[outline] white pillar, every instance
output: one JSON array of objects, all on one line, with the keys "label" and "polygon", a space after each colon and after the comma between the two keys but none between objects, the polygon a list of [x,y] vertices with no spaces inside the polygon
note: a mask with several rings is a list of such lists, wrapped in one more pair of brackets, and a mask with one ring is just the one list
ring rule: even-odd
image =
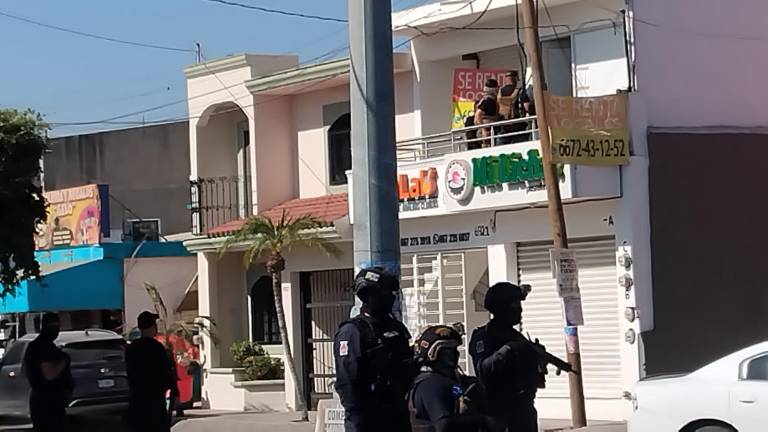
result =
[{"label": "white pillar", "polygon": [[[283,271],[282,291],[287,330],[298,377],[301,381],[306,373],[303,360],[302,321],[302,315],[303,309],[301,304],[300,289],[300,273]],[[285,397],[286,405],[289,410],[295,410],[299,401],[296,395],[296,386],[289,373],[286,364],[285,385]]]},{"label": "white pillar", "polygon": [[[197,253],[198,277],[198,308],[200,316],[207,316],[216,321],[218,316],[217,273],[217,266],[218,256],[213,253]],[[201,348],[201,355],[205,370],[220,366],[219,350],[215,347],[211,338],[208,334],[203,334],[203,345]],[[213,329],[214,332],[218,329]]]},{"label": "white pillar", "polygon": [[[642,100],[638,94],[630,94],[630,117],[633,152],[629,165],[622,167],[622,197],[617,204],[615,224],[617,251],[617,259],[626,254],[631,258],[632,265],[627,268],[617,265],[617,277],[626,276],[632,279],[632,286],[628,292],[616,282],[619,293],[620,328],[622,339],[634,334],[634,341],[622,340],[621,345],[622,375],[623,390],[631,391],[635,384],[644,374],[644,361],[641,332],[653,330],[653,302],[651,256],[649,192],[649,163],[646,138],[647,127]],[[637,318],[631,323],[626,317],[627,307],[637,312]],[[625,419],[633,413],[631,404],[627,403],[624,410]]]},{"label": "white pillar", "polygon": [[518,283],[516,244],[514,243],[491,245],[487,246],[488,254],[489,287],[499,282],[505,282]]}]

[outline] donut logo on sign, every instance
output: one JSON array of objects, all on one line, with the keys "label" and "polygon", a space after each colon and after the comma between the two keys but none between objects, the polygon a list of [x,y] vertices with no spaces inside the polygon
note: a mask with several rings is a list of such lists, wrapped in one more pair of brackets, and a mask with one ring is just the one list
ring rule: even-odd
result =
[{"label": "donut logo on sign", "polygon": [[455,160],[448,163],[446,167],[445,177],[446,191],[447,195],[456,201],[461,202],[468,200],[471,196],[473,191],[472,182],[471,167],[468,162],[461,160]]}]

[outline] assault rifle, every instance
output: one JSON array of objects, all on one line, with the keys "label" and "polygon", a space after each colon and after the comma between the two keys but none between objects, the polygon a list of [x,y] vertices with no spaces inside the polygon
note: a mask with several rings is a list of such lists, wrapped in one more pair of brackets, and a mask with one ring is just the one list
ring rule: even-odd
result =
[{"label": "assault rifle", "polygon": [[534,351],[544,365],[550,364],[556,368],[556,374],[559,375],[563,371],[575,374],[580,376],[580,371],[575,370],[571,364],[548,352],[542,344],[540,344],[538,339],[532,341],[528,335],[528,339],[524,339]]}]

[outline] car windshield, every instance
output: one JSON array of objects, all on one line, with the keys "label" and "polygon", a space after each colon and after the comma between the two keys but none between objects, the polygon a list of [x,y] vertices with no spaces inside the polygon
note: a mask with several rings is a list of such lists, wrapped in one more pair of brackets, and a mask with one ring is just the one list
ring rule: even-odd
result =
[{"label": "car windshield", "polygon": [[125,353],[125,342],[120,339],[115,340],[94,341],[75,343],[67,345],[64,349],[70,355],[72,363],[84,363],[98,361],[123,361]]}]

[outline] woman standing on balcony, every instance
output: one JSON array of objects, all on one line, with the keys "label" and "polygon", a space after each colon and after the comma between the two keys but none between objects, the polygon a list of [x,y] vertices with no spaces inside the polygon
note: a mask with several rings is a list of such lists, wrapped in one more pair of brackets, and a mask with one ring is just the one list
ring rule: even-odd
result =
[{"label": "woman standing on balcony", "polygon": [[[497,100],[498,90],[498,80],[491,78],[485,81],[484,90],[484,95],[476,105],[475,116],[475,125],[480,125],[492,123],[499,121],[499,105]],[[478,133],[479,137],[491,137],[491,127],[478,129]],[[489,140],[487,140],[482,143],[483,148],[494,144]]]}]

